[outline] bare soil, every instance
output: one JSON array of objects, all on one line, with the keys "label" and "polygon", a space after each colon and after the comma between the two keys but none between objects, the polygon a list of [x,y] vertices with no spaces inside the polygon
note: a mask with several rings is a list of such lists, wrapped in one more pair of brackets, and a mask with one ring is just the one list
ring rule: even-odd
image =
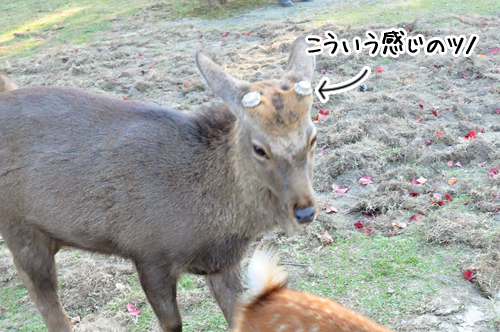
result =
[{"label": "bare soil", "polygon": [[[367,65],[373,69],[365,92],[355,90],[332,97],[327,105],[314,105],[312,117],[321,109],[328,109],[331,114],[317,123],[319,146],[328,145],[323,154],[316,159],[315,183],[319,206],[330,205],[339,209],[335,216],[321,211],[316,226],[311,226],[294,239],[284,240],[278,233],[266,236],[264,240],[283,244],[300,242],[304,255],[321,257],[324,253],[315,251],[320,244],[316,236],[317,230],[339,232],[345,238],[357,230],[353,225],[358,220],[372,230],[371,236],[399,236],[418,223],[425,240],[440,246],[459,245],[469,253],[466,261],[459,261],[460,271],[473,270],[476,276],[473,283],[464,280],[461,274],[447,277],[447,285],[419,307],[405,312],[410,317],[400,321],[397,314],[387,325],[398,331],[414,331],[491,332],[500,330],[500,212],[500,175],[487,176],[488,170],[500,166],[500,115],[494,111],[500,107],[500,54],[492,54],[490,50],[500,47],[500,17],[445,17],[438,20],[419,19],[390,26],[341,27],[330,24],[315,26],[309,19],[323,2],[316,1],[317,5],[297,4],[295,14],[277,6],[220,21],[184,20],[174,22],[152,23],[161,12],[161,4],[146,7],[134,16],[112,21],[113,30],[102,32],[101,41],[89,45],[48,48],[36,56],[2,62],[0,68],[22,86],[57,85],[75,86],[125,98],[131,102],[140,101],[196,112],[215,100],[198,73],[194,59],[195,52],[202,50],[236,76],[251,81],[280,78],[284,72],[291,44],[296,37],[332,30],[341,38],[363,37],[368,28],[378,33],[387,28],[402,27],[429,37],[478,33],[481,38],[471,57],[403,55],[396,59],[368,56],[366,52],[359,55],[318,56],[315,84],[325,75],[333,82],[346,81]],[[80,308],[85,308],[86,315],[75,327],[75,331],[122,331],[135,322],[125,310],[103,310],[119,294],[128,291],[117,289],[116,283],[127,284],[134,271],[131,264],[123,259],[66,249],[57,256],[63,304],[75,316]],[[194,279],[196,284],[190,291],[182,293],[179,300],[185,320],[190,318],[189,308],[200,304],[210,297],[202,279]],[[7,249],[0,248],[0,288],[20,284]],[[363,312],[365,308],[348,294],[338,300]],[[298,283],[302,269],[291,268],[292,286]],[[358,178],[368,174],[374,183],[365,186],[358,184]],[[350,190],[344,195],[334,193],[332,183]],[[426,215],[421,221],[411,221],[409,217],[416,214]],[[411,179],[427,178],[426,184],[413,184]],[[464,138],[472,130],[476,131],[475,139]],[[36,315],[35,306],[27,304],[29,313]],[[458,179],[452,186],[447,183],[452,176]]]}]

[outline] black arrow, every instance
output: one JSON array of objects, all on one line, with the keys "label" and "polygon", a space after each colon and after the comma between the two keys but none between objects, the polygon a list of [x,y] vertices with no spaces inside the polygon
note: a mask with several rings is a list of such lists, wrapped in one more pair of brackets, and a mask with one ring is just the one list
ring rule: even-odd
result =
[{"label": "black arrow", "polygon": [[371,69],[368,65],[362,68],[360,73],[348,81],[336,84],[330,85],[330,80],[326,77],[322,78],[315,90],[316,94],[322,103],[326,103],[329,99],[329,94],[336,94],[350,90],[354,88],[359,85],[367,79],[371,72]]}]

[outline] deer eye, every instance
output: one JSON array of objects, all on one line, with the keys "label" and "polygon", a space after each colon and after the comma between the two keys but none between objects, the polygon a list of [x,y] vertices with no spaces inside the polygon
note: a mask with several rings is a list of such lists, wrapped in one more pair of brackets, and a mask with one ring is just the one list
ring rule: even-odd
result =
[{"label": "deer eye", "polygon": [[266,158],[266,159],[268,158],[264,150],[258,146],[256,145],[254,145],[253,148],[254,153],[259,157],[262,158]]}]

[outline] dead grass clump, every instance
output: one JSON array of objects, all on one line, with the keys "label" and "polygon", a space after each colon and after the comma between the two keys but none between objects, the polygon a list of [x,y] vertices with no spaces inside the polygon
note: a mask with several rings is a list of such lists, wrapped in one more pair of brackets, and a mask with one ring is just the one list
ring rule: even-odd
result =
[{"label": "dead grass clump", "polygon": [[473,247],[481,247],[488,243],[488,235],[486,230],[482,228],[477,216],[468,214],[460,213],[453,211],[446,211],[434,214],[425,219],[423,223],[424,238],[431,243],[443,244],[460,243],[469,245]]},{"label": "dead grass clump", "polygon": [[375,215],[384,214],[392,211],[401,210],[411,211],[425,215],[429,207],[429,203],[424,203],[420,200],[398,192],[377,192],[374,196],[368,199],[362,200],[349,210],[348,213],[359,212],[367,214],[377,214]]},{"label": "dead grass clump", "polygon": [[495,298],[499,294],[500,290],[500,250],[494,250],[487,252],[481,262],[472,267],[475,272],[474,277],[474,281],[478,288],[485,297],[491,298]]},{"label": "dead grass clump", "polygon": [[128,284],[128,279],[130,275],[136,273],[131,264],[123,260],[111,261],[104,262],[94,257],[77,258],[71,257],[64,257],[59,270],[63,277],[63,281],[60,285],[61,291],[61,297],[65,306],[70,307],[81,307],[91,311],[102,309],[108,302],[120,293],[116,286],[116,283]]},{"label": "dead grass clump", "polygon": [[[496,209],[500,208],[500,187],[496,186],[480,186],[474,189],[471,189],[470,194],[472,201],[477,209],[482,212],[491,213],[495,211]],[[497,179],[494,180],[498,181]]]},{"label": "dead grass clump", "polygon": [[451,149],[441,150],[424,155],[418,159],[417,164],[423,165],[431,163],[442,162],[450,160],[460,160],[463,165],[467,165],[474,160],[487,161],[491,160],[491,157],[494,152],[490,142],[480,138],[472,140],[467,140],[465,139]]},{"label": "dead grass clump", "polygon": [[349,170],[356,169],[368,169],[373,170],[383,169],[386,164],[385,158],[379,153],[386,148],[383,144],[372,140],[364,139],[364,140],[351,145],[344,146],[336,150],[333,155],[329,160],[328,172],[330,176],[335,177]]}]

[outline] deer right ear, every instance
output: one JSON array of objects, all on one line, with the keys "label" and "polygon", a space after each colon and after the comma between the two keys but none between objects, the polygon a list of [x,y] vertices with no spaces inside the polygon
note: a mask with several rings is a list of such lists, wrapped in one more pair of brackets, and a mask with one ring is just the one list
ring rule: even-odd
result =
[{"label": "deer right ear", "polygon": [[249,100],[249,88],[250,84],[246,81],[240,80],[230,75],[208,57],[200,52],[196,56],[197,65],[200,72],[210,89],[226,103],[227,103],[233,113],[239,117],[243,117],[243,106],[248,107],[247,102],[255,103],[255,100]]}]

